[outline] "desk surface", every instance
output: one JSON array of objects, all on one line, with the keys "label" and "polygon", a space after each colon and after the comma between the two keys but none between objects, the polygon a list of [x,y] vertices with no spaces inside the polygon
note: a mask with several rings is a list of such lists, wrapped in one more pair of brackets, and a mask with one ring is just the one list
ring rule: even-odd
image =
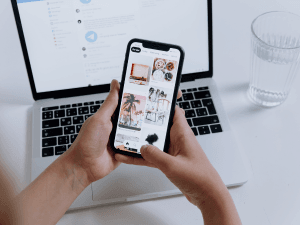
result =
[{"label": "desk surface", "polygon": [[[266,11],[287,10],[300,14],[300,5],[298,0],[254,0],[250,1],[242,0],[214,0],[214,79],[218,85],[221,97],[239,145],[245,157],[245,162],[249,175],[249,180],[244,186],[229,189],[234,200],[243,223],[251,225],[282,224],[300,225],[300,137],[300,118],[299,114],[300,106],[300,77],[297,77],[287,101],[281,106],[270,109],[259,108],[250,103],[246,96],[246,91],[249,79],[250,39],[250,24],[256,16]],[[31,107],[33,101],[11,7],[10,0],[1,0],[0,5],[0,94],[0,155],[13,172],[19,188],[23,189],[28,184],[31,155]],[[157,200],[95,208],[68,213],[57,224],[156,224],[170,224],[174,225],[185,224],[203,224],[200,211],[188,202],[185,198],[181,196]]]}]

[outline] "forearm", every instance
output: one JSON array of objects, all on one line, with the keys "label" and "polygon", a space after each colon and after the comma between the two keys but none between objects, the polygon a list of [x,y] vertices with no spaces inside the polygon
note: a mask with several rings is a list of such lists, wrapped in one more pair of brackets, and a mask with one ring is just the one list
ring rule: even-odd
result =
[{"label": "forearm", "polygon": [[23,220],[23,224],[41,224],[45,225],[56,224],[77,197],[89,184],[85,172],[76,163],[70,152],[67,152],[60,157],[53,163],[31,184],[23,191],[19,194],[18,199],[21,208]]},{"label": "forearm", "polygon": [[219,182],[207,187],[207,189],[205,192],[205,197],[199,202],[198,207],[201,211],[203,216],[204,222],[205,225],[213,225],[217,224],[224,225],[238,225],[242,224],[237,211],[234,203],[224,183],[223,183],[220,178]]}]

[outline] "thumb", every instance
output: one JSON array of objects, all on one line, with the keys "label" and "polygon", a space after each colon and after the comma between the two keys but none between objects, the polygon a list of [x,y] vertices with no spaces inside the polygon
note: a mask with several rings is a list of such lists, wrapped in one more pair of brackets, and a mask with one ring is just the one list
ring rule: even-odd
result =
[{"label": "thumb", "polygon": [[152,145],[143,145],[141,149],[141,154],[144,159],[145,160],[150,163],[154,165],[163,172],[163,173],[168,174],[175,165],[175,158],[172,156],[162,151],[156,147]]},{"label": "thumb", "polygon": [[104,102],[100,108],[95,115],[103,118],[109,118],[112,116],[116,109],[118,104],[119,94],[119,88],[120,90],[119,84],[117,80],[113,80],[111,83],[111,88],[109,94]]}]

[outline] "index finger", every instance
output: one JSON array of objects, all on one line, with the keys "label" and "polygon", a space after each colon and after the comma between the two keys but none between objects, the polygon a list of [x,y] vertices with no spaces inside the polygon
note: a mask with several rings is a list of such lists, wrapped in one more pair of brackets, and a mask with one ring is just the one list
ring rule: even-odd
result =
[{"label": "index finger", "polygon": [[142,158],[133,157],[120,154],[115,154],[115,159],[120,162],[122,163],[134,165],[145,166],[156,168],[152,163],[150,163]]},{"label": "index finger", "polygon": [[182,91],[179,89],[178,93],[177,98],[178,99],[182,97]]}]

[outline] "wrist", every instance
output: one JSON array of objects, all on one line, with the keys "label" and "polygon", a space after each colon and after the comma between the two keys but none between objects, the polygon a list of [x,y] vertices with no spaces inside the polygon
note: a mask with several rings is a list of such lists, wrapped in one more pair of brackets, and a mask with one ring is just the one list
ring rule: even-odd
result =
[{"label": "wrist", "polygon": [[82,191],[92,183],[90,180],[87,172],[82,166],[81,160],[79,156],[77,156],[73,148],[71,147],[61,158],[64,169],[64,173],[66,177],[72,180],[72,188],[76,191]]},{"label": "wrist", "polygon": [[205,224],[220,224],[220,221],[223,221],[222,224],[241,224],[239,216],[236,209],[235,205],[227,188],[221,179],[218,181],[212,182],[207,185],[203,193],[202,192],[202,197],[200,201],[198,201],[197,207],[201,210]]},{"label": "wrist", "polygon": [[225,185],[221,183],[217,184],[211,185],[206,185],[206,187],[203,191],[202,189],[201,198],[198,199],[197,206],[201,211],[211,208],[212,206],[215,208],[221,208],[225,205],[222,204],[226,203],[226,200],[224,199],[228,198],[228,195],[230,195]]}]

